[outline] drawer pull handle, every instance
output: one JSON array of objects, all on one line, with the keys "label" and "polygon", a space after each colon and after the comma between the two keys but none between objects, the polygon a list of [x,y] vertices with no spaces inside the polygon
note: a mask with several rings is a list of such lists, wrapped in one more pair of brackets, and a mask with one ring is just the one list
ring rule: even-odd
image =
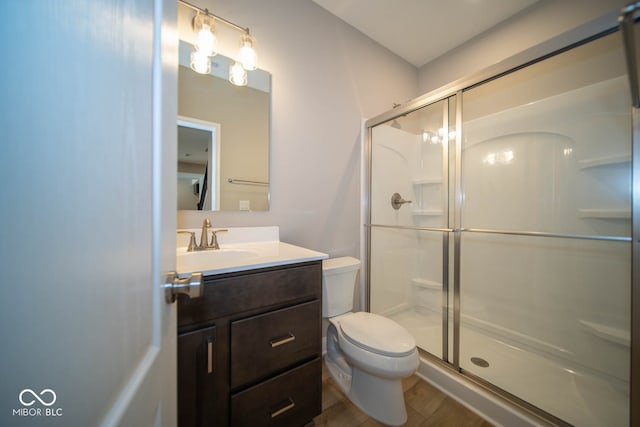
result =
[{"label": "drawer pull handle", "polygon": [[213,343],[211,339],[209,339],[207,343],[207,373],[210,374],[213,372]]},{"label": "drawer pull handle", "polygon": [[271,413],[271,417],[272,419],[277,417],[291,410],[295,407],[295,402],[290,398],[288,398],[288,404],[280,409],[277,410]]},{"label": "drawer pull handle", "polygon": [[271,346],[271,348],[275,348],[293,341],[296,339],[295,335],[289,332],[287,336],[285,337],[270,340],[269,342]]}]

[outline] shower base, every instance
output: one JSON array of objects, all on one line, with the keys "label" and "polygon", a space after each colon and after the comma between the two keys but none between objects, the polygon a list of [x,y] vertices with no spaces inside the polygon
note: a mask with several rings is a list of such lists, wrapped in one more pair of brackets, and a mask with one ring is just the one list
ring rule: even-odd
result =
[{"label": "shower base", "polygon": [[[463,370],[483,379],[533,405],[573,425],[589,427],[604,426],[628,426],[628,403],[629,399],[628,384],[621,381],[613,382],[591,372],[581,372],[574,367],[570,368],[549,356],[520,348],[507,340],[498,339],[471,327],[461,326],[460,365]],[[442,320],[441,315],[421,310],[406,309],[387,316],[406,328],[414,336],[418,347],[438,357],[442,357]],[[470,362],[473,357],[487,362],[488,366],[482,367]]]}]

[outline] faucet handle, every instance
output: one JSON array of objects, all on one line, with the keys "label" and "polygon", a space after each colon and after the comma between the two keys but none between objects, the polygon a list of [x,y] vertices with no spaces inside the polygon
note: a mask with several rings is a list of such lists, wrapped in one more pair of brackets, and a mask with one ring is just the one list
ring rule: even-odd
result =
[{"label": "faucet handle", "polygon": [[191,252],[193,251],[195,246],[197,246],[195,236],[195,232],[187,231],[177,231],[178,234],[188,234],[190,235],[190,239],[189,244],[187,250],[187,252]]},{"label": "faucet handle", "polygon": [[228,229],[219,229],[217,230],[209,230],[212,232],[212,236],[211,240],[210,247],[214,249],[220,249],[217,239],[217,233],[221,233],[228,232]]}]

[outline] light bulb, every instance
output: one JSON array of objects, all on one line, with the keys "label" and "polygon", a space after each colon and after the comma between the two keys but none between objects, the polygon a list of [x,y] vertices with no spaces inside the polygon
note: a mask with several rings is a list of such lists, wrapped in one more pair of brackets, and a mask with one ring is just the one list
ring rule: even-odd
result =
[{"label": "light bulb", "polygon": [[201,74],[210,74],[211,70],[211,61],[208,55],[204,54],[202,51],[193,49],[192,48],[190,60],[190,65],[193,70]]},{"label": "light bulb", "polygon": [[230,68],[229,77],[229,81],[233,84],[239,86],[247,86],[247,73],[246,71],[239,62],[235,62]]},{"label": "light bulb", "polygon": [[196,43],[197,49],[208,56],[213,56],[216,42],[215,36],[208,25],[204,25],[202,29],[198,33],[198,39]]},{"label": "light bulb", "polygon": [[257,56],[255,51],[253,47],[254,39],[248,34],[244,34],[241,39],[241,48],[239,54],[239,60],[243,68],[248,71],[255,70],[257,67]]},{"label": "light bulb", "polygon": [[194,17],[193,24],[193,28],[197,35],[195,46],[199,51],[208,56],[215,56],[216,38],[214,28],[214,20],[210,17],[202,14],[198,14]]}]

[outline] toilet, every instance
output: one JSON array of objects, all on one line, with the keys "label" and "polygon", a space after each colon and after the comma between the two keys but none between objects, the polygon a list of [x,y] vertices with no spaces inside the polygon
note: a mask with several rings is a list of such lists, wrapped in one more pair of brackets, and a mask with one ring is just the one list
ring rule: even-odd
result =
[{"label": "toilet", "polygon": [[323,317],[330,321],[327,333],[327,351],[324,359],[329,374],[348,398],[364,412],[381,423],[395,426],[404,424],[407,419],[401,380],[413,374],[418,368],[419,358],[415,340],[407,330],[390,319],[369,312],[352,312],[356,277],[360,267],[360,260],[350,257],[323,260]]}]

